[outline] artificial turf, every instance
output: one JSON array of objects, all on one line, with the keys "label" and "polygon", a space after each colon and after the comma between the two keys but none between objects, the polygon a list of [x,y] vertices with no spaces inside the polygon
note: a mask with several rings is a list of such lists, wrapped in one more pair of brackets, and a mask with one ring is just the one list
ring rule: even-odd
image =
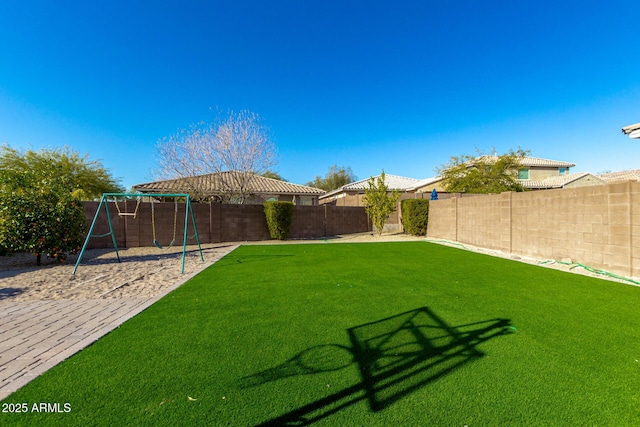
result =
[{"label": "artificial turf", "polygon": [[0,413],[1,425],[168,425],[327,425],[344,426],[431,425],[472,426],[505,425],[640,425],[640,288],[562,272],[424,242],[242,246],[99,341],[39,377],[1,403],[69,403],[70,413]]}]

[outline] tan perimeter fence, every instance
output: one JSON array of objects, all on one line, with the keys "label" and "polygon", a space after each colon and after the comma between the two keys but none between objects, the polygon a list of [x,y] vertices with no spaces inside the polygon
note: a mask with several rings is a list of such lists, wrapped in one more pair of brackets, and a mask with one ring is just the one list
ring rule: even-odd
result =
[{"label": "tan perimeter fence", "polygon": [[567,189],[537,191],[518,193],[511,192],[494,195],[479,195],[475,197],[458,197],[430,202],[428,237],[449,240],[519,255],[558,260],[569,257],[574,262],[622,275],[633,277],[640,277],[640,181]]},{"label": "tan perimeter fence", "polygon": [[[177,216],[174,202],[154,203],[152,212],[151,203],[141,202],[136,216],[119,216],[115,205],[110,201],[109,208],[117,245],[121,247],[138,247],[153,246],[153,230],[155,225],[156,240],[163,246],[168,246],[175,238],[174,245],[182,245],[184,232],[185,204],[179,202]],[[205,243],[270,240],[269,233],[262,205],[199,204],[194,202],[193,209],[200,242]],[[371,226],[363,207],[309,206],[295,206],[289,238],[320,238],[338,235],[371,231]],[[92,235],[108,234],[109,228],[106,213],[103,205]],[[88,248],[113,248],[111,237],[90,238]],[[99,204],[98,202],[84,202],[87,225],[91,224]],[[118,202],[119,211],[133,213],[136,208],[136,201]],[[196,244],[191,219],[189,220],[187,244]]]}]

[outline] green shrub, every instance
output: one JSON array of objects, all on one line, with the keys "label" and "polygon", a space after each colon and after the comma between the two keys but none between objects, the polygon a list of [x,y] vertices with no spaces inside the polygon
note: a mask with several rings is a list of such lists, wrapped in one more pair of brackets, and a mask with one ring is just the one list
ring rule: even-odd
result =
[{"label": "green shrub", "polygon": [[401,201],[402,215],[402,219],[405,231],[410,234],[424,236],[427,232],[428,217],[429,207],[429,200],[425,199],[406,199]]},{"label": "green shrub", "polygon": [[18,252],[30,252],[36,256],[36,264],[40,266],[42,253],[61,262],[65,260],[69,253],[77,253],[82,243],[85,226],[84,208],[82,202],[74,199],[70,192],[65,177],[52,177],[39,180],[28,172],[16,174],[20,185],[0,177],[0,256]]},{"label": "green shrub", "polygon": [[292,221],[294,206],[293,202],[276,201],[266,201],[263,205],[269,231],[271,239],[285,240],[288,234]]}]

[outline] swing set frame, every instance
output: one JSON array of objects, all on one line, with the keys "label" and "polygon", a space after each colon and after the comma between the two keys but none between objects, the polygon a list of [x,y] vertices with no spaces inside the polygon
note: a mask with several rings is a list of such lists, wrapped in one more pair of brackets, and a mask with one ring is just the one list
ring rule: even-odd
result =
[{"label": "swing set frame", "polygon": [[[120,216],[130,215],[136,218],[137,211],[142,197],[163,197],[184,198],[186,202],[183,239],[183,244],[181,266],[181,273],[184,273],[184,269],[187,241],[188,237],[196,239],[198,246],[201,261],[204,262],[201,246],[190,196],[189,194],[155,193],[103,193],[99,204],[72,273],[75,274],[90,239],[95,238],[110,236],[115,250],[118,262],[121,262],[115,236],[108,203],[108,198],[111,197],[115,200],[119,197],[134,197],[138,198],[138,202],[136,206],[135,214],[125,213],[121,213],[116,200],[117,214]],[[103,205],[106,212],[109,228],[109,232],[101,235],[94,235],[92,234],[102,207]],[[152,225],[154,228],[154,245],[160,249],[164,249],[155,241],[155,221],[152,204]],[[187,236],[189,221],[190,217],[193,225],[194,232],[194,236]],[[177,219],[177,199],[174,217],[174,241],[175,239],[175,227]],[[151,203],[154,203],[152,199]]]}]

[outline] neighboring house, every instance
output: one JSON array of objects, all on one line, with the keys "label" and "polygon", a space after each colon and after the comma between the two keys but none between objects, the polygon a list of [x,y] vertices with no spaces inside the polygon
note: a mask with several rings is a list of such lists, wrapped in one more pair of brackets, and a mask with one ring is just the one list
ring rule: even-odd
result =
[{"label": "neighboring house", "polygon": [[251,196],[244,203],[253,204],[260,204],[267,200],[290,201],[297,205],[318,205],[318,198],[326,192],[317,188],[294,184],[258,175],[232,171],[215,173],[186,178],[181,178],[140,184],[133,186],[134,191],[142,193],[187,193],[197,195],[197,199],[218,200],[224,200],[228,194],[233,194],[238,191],[239,186],[245,187],[245,192]]},{"label": "neighboring house", "polygon": [[[518,181],[541,181],[547,178],[560,176],[561,175],[568,175],[570,172],[570,168],[575,166],[575,164],[568,162],[552,160],[526,156],[520,161],[520,166],[518,169]],[[494,157],[497,159],[497,156],[488,156],[489,158]]]},{"label": "neighboring house", "polygon": [[[593,185],[600,185],[605,183],[605,181],[587,172],[575,173],[570,173],[570,169],[576,165],[569,162],[552,160],[527,156],[523,158],[518,169],[518,182],[525,188],[531,190],[539,190],[557,188],[566,188]],[[429,193],[435,188],[438,193],[443,193],[445,192],[441,177],[434,177],[421,181],[415,188],[411,189],[417,193]]]},{"label": "neighboring house", "polygon": [[606,182],[598,177],[588,172],[570,173],[570,169],[576,165],[568,162],[531,157],[524,157],[518,172],[518,181],[524,188],[532,190],[539,190],[559,188],[571,188],[605,184]]},{"label": "neighboring house", "polygon": [[[365,189],[368,188],[368,181],[372,178],[368,178],[347,184],[337,189],[320,196],[319,201],[320,204],[330,204],[340,206],[364,206]],[[398,190],[401,194],[400,200],[408,198],[412,198],[416,197],[412,189],[422,180],[395,175],[385,174],[385,183],[390,191]],[[402,230],[401,219],[399,213],[399,201],[398,203],[398,209],[390,215],[384,227],[384,231],[391,232]],[[381,175],[373,177],[376,181]],[[427,197],[430,195],[419,195]]]},{"label": "neighboring house", "polygon": [[607,183],[611,183],[631,181],[640,181],[640,169],[632,169],[634,170],[629,170],[614,172],[603,173],[595,175],[599,178],[603,180]]},{"label": "neighboring house", "polygon": [[573,188],[587,186],[607,184],[604,180],[587,172],[582,172],[578,173],[574,173],[548,177],[541,180],[518,180],[524,188],[534,190],[539,190],[561,188]]},{"label": "neighboring house", "polygon": [[414,193],[416,196],[421,194],[422,198],[427,198],[422,194],[427,193],[431,194],[434,188],[439,195],[439,197],[444,194],[448,194],[445,189],[443,183],[442,177],[438,176],[435,177],[427,178],[419,181],[416,185],[407,189],[407,192]]},{"label": "neighboring house", "polygon": [[[347,184],[335,190],[329,192],[319,197],[319,204],[331,204],[341,206],[363,206],[363,197],[365,193],[364,189],[368,187],[369,178]],[[408,191],[409,188],[413,188],[421,180],[389,174],[385,174],[385,183],[390,191],[396,190],[403,193]],[[380,175],[372,177],[377,180]]]}]

